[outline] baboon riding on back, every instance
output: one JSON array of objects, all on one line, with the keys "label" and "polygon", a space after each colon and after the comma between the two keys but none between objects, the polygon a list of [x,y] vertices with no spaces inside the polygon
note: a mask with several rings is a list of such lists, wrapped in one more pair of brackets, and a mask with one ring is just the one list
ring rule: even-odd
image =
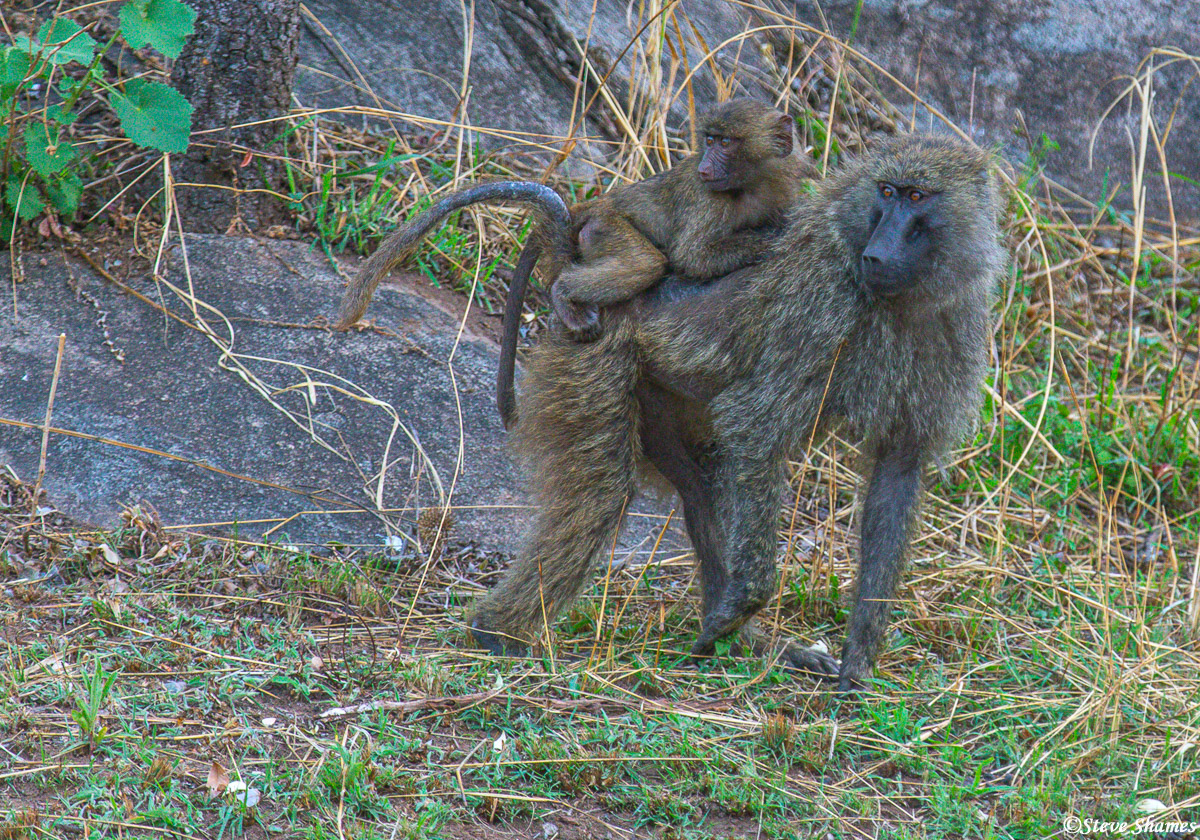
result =
[{"label": "baboon riding on back", "polygon": [[699,150],[670,169],[639,182],[621,185],[596,198],[567,207],[558,195],[542,184],[517,181],[489,182],[453,193],[389,236],[359,271],[344,294],[337,326],[347,329],[363,316],[373,293],[388,270],[412,254],[424,238],[452,212],[477,203],[510,202],[528,205],[538,220],[515,268],[505,306],[497,389],[498,408],[507,428],[514,419],[513,373],[520,317],[527,281],[540,259],[543,275],[550,283],[555,313],[569,338],[591,341],[599,334],[599,308],[627,301],[657,283],[668,269],[695,282],[712,279],[757,261],[776,233],[784,215],[815,168],[794,143],[795,120],[765,103],[749,99],[735,99],[716,105],[700,115],[697,128],[703,142]]},{"label": "baboon riding on back", "polygon": [[775,592],[778,519],[786,486],[786,458],[802,449],[816,430],[837,423],[860,438],[867,467],[857,593],[840,664],[829,655],[786,643],[778,653],[794,667],[836,680],[845,691],[869,677],[886,625],[910,539],[924,472],[977,418],[990,331],[990,295],[1005,262],[997,225],[998,201],[992,155],[956,141],[913,136],[895,138],[833,175],[796,203],[786,227],[762,262],[705,285],[665,282],[641,298],[604,310],[602,336],[592,344],[575,342],[558,326],[531,353],[521,392],[515,447],[529,469],[536,511],[527,547],[475,609],[470,622],[476,641],[497,653],[523,650],[583,589],[600,560],[611,550],[641,463],[650,465],[678,490],[701,577],[703,623],[692,653],[710,655],[717,639],[741,630],[758,651],[765,647],[751,619]]}]

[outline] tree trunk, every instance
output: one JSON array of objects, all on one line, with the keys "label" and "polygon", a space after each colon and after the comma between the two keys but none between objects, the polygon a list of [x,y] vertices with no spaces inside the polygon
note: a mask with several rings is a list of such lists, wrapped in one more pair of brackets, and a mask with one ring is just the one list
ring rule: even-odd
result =
[{"label": "tree trunk", "polygon": [[282,167],[263,153],[279,154],[283,148],[266,149],[269,143],[287,127],[281,121],[247,124],[279,117],[289,112],[293,78],[298,56],[299,0],[188,0],[198,13],[196,31],[173,66],[170,82],[194,105],[193,132],[218,131],[195,136],[187,153],[175,163],[176,182],[233,187],[237,190],[208,187],[178,187],[176,194],[186,230],[225,233],[238,219],[253,231],[286,219],[286,210],[275,197],[245,190],[282,187]]}]

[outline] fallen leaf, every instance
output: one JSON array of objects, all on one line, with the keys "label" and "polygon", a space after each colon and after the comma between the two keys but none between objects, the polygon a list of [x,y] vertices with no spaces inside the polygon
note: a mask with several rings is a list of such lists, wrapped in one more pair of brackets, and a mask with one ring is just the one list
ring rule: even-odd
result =
[{"label": "fallen leaf", "polygon": [[214,762],[210,768],[206,782],[206,787],[211,796],[215,796],[227,789],[230,783],[230,777],[228,772],[223,766],[218,763]]}]

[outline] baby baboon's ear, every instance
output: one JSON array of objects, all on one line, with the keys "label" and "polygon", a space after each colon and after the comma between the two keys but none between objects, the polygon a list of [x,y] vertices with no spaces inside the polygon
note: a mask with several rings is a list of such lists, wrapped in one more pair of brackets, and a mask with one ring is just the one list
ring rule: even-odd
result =
[{"label": "baby baboon's ear", "polygon": [[782,114],[777,118],[774,130],[774,138],[777,151],[780,157],[787,157],[792,153],[794,145],[794,133],[795,123],[793,118],[786,114]]}]

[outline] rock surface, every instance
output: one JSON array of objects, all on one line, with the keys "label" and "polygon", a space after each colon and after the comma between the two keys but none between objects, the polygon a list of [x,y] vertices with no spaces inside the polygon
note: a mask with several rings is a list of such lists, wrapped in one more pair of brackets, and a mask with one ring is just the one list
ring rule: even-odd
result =
[{"label": "rock surface", "polygon": [[[192,327],[193,316],[187,300],[144,274],[125,281],[150,302],[123,291],[80,263],[26,254],[23,282],[16,286],[17,318],[10,303],[0,316],[0,418],[30,425],[0,424],[0,460],[27,482],[36,480],[43,423],[60,332],[68,336],[50,426],[106,440],[50,433],[44,484],[51,503],[78,520],[114,526],[122,506],[147,501],[168,525],[296,544],[323,544],[332,540],[379,547],[388,534],[412,535],[418,510],[439,510],[446,499],[455,513],[450,542],[474,542],[482,551],[510,553],[518,546],[526,510],[493,401],[498,348],[489,340],[459,332],[460,317],[412,291],[381,288],[370,315],[382,330],[339,334],[312,324],[315,315],[333,313],[343,283],[325,259],[299,243],[190,235],[187,254],[198,311],[212,335]],[[662,521],[654,515],[633,518],[626,544],[632,549]],[[179,248],[173,250],[168,281],[187,290]],[[385,452],[388,461],[379,513],[374,501]],[[2,287],[12,289],[6,259],[0,271]],[[151,304],[160,302],[181,321],[165,315]]]},{"label": "rock surface", "polygon": [[[1029,137],[1036,143],[1042,134],[1062,147],[1044,158],[1048,173],[1095,202],[1106,185],[1130,182],[1130,135],[1138,137],[1136,102],[1131,116],[1122,105],[1100,126],[1090,167],[1087,148],[1101,115],[1152,48],[1170,46],[1200,55],[1200,0],[1051,0],[868,0],[860,5],[856,0],[786,3],[763,0],[757,5],[777,10],[845,39],[854,31],[852,44],[985,144],[998,144],[1018,167],[1029,158]],[[308,6],[330,33],[310,23],[303,39],[296,89],[302,104],[313,106],[379,105],[452,122],[461,100],[464,35],[463,6],[447,0],[316,0]],[[466,115],[470,124],[522,135],[567,135],[579,54],[572,38],[600,48],[601,60],[623,56],[609,80],[620,100],[633,55],[625,47],[646,22],[637,18],[637,5],[615,0],[480,0],[475,7]],[[1178,62],[1157,74],[1154,114],[1162,131],[1175,111],[1166,153],[1170,170],[1185,177],[1172,179],[1175,211],[1181,219],[1200,220],[1200,103],[1193,64]],[[668,40],[690,69],[709,48],[753,25],[778,24],[780,18],[737,2],[685,3],[667,28]],[[756,37],[721,48],[715,59],[723,75],[754,94],[762,80],[773,86]],[[1151,154],[1146,182],[1151,212],[1165,219],[1167,208],[1157,159]],[[697,103],[708,101],[718,89],[709,68],[695,74]],[[604,135],[602,107],[582,130],[593,138]],[[504,138],[478,132],[473,138],[489,148],[505,144]],[[356,65],[379,100],[362,91],[349,63]],[[682,96],[672,109],[671,122],[682,126],[685,114]],[[895,105],[906,109],[911,99],[893,87],[889,92]],[[1130,207],[1128,188],[1115,202]],[[577,161],[596,147],[584,147],[571,158]],[[918,126],[927,125],[927,112],[918,111]]]},{"label": "rock surface", "polygon": [[[469,97],[465,105],[466,122],[478,128],[468,138],[488,148],[503,148],[515,137],[528,141],[569,135],[577,79],[581,73],[580,45],[586,44],[593,67],[602,73],[614,61],[619,69],[608,77],[608,86],[619,101],[624,101],[634,51],[629,42],[648,22],[638,16],[638,5],[616,0],[479,0],[474,6],[471,34]],[[315,0],[307,5],[320,24],[308,21],[302,31],[300,64],[295,79],[296,98],[307,107],[339,108],[351,105],[386,108],[454,124],[460,121],[466,23],[462,4],[441,0]],[[752,17],[747,10],[733,3],[690,4],[677,18],[679,25],[696,29],[688,36],[690,55],[701,57],[705,52],[696,36],[713,46],[743,31]],[[588,110],[589,121],[578,129],[585,138],[612,140],[618,132],[601,98]],[[758,66],[754,50],[733,45],[719,52],[717,59],[725,71],[733,71],[738,57],[749,66]],[[602,146],[584,142],[566,163],[569,171],[583,173],[589,159],[603,157]],[[694,78],[696,100],[699,105],[714,98],[717,88],[711,73],[702,72]],[[688,111],[682,96],[671,105],[671,127],[683,125]],[[414,128],[397,122],[401,132]]]},{"label": "rock surface", "polygon": [[[862,7],[853,44],[965,129],[972,129],[979,144],[1000,144],[1014,165],[1028,159],[1029,142],[1018,133],[1022,123],[1034,144],[1043,134],[1062,148],[1044,158],[1048,173],[1093,202],[1117,182],[1130,185],[1131,138],[1138,138],[1139,100],[1124,101],[1101,123],[1101,117],[1139,71],[1139,65],[1156,48],[1173,47],[1200,57],[1200,0],[1004,0],[866,0]],[[1173,122],[1165,147],[1169,170],[1192,179],[1172,178],[1175,213],[1196,223],[1200,218],[1200,98],[1195,86],[1197,65],[1178,60],[1155,75],[1153,114],[1161,133]],[[819,5],[834,34],[850,33],[858,0],[821,0]],[[1151,146],[1146,182],[1150,210],[1165,220],[1168,209],[1157,158]],[[802,0],[796,8],[801,18],[816,25],[818,3]],[[892,87],[893,102],[901,107],[912,100]],[[1115,203],[1129,208],[1131,196],[1127,187]],[[1089,167],[1089,146],[1095,132],[1095,146]],[[1158,56],[1155,63],[1168,64],[1167,56]]]}]

